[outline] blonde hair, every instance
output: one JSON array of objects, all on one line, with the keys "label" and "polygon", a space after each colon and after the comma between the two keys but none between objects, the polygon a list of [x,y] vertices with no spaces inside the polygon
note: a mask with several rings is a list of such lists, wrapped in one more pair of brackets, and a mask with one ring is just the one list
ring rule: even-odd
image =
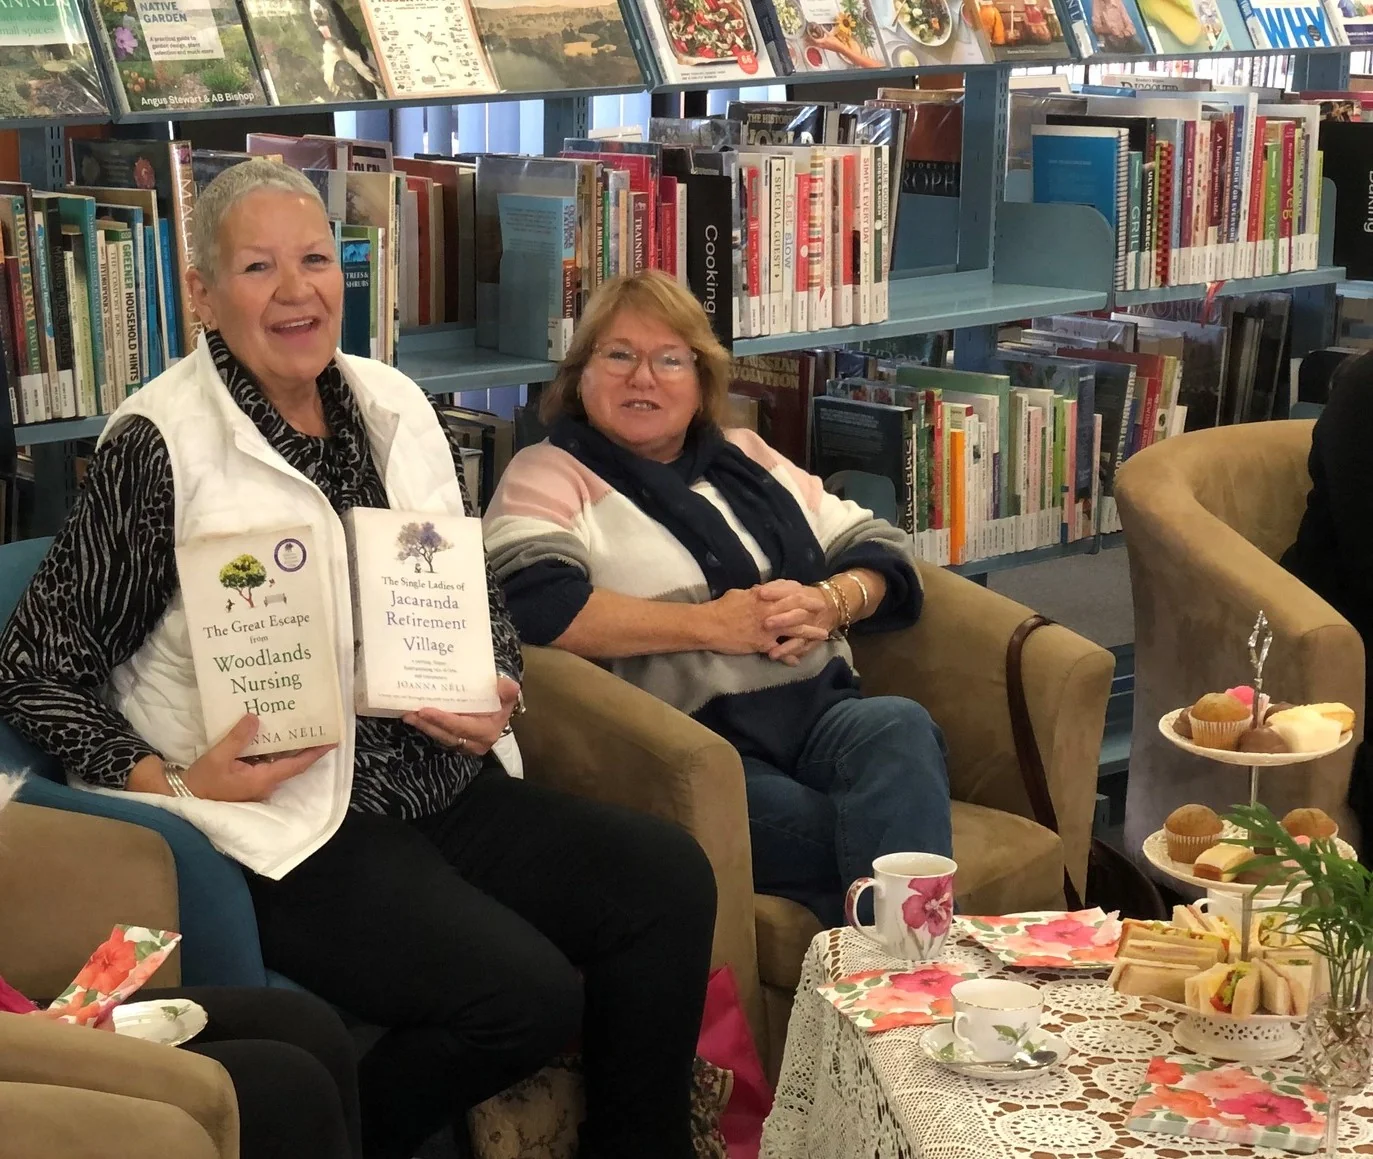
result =
[{"label": "blonde hair", "polygon": [[583,420],[587,417],[580,395],[580,379],[605,329],[621,310],[628,310],[660,322],[675,332],[696,355],[696,370],[701,398],[696,423],[718,426],[725,415],[730,379],[731,357],[715,337],[701,302],[671,277],[658,270],[646,270],[607,281],[592,295],[574,335],[568,352],[540,403],[540,415],[547,424],[564,415]]}]

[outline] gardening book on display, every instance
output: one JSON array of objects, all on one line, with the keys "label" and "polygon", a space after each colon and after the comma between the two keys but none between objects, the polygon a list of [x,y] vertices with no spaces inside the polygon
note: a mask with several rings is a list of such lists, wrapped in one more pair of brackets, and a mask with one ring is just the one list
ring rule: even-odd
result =
[{"label": "gardening book on display", "polygon": [[300,527],[192,540],[177,548],[177,565],[208,742],[214,745],[248,712],[259,717],[259,731],[243,755],[257,756],[334,743],[340,739],[342,711],[336,652],[328,622],[329,596],[325,578],[328,562],[315,548],[310,528]]},{"label": "gardening book on display", "polygon": [[395,717],[427,706],[457,713],[486,713],[498,710],[499,702],[480,520],[465,516],[425,514],[370,508],[353,508],[344,515],[353,599],[355,646],[355,707],[358,715]]}]

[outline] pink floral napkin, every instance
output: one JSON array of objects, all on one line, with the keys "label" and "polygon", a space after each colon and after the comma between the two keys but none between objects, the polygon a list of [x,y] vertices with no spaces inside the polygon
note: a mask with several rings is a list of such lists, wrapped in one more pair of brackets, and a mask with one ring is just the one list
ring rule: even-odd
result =
[{"label": "pink floral napkin", "polygon": [[864,1031],[875,1033],[904,1026],[922,1026],[950,1020],[953,1012],[951,990],[956,983],[979,977],[977,970],[964,964],[942,963],[926,963],[904,971],[869,970],[846,976],[831,984],[817,987],[817,992]]},{"label": "pink floral napkin", "polygon": [[958,918],[962,932],[986,948],[1007,965],[1074,970],[1101,970],[1113,964],[1122,931],[1118,912],[1106,913],[1098,907],[1082,911]]},{"label": "pink floral napkin", "polygon": [[1318,1151],[1324,1133],[1328,1106],[1325,1093],[1291,1068],[1206,1060],[1189,1055],[1153,1058],[1127,1124],[1128,1130],[1161,1133],[1307,1153]]},{"label": "pink floral napkin", "polygon": [[97,1025],[147,981],[181,940],[179,933],[128,925],[116,925],[108,939],[94,951],[76,978],[48,1008],[60,1012],[61,1020],[84,1025]]}]

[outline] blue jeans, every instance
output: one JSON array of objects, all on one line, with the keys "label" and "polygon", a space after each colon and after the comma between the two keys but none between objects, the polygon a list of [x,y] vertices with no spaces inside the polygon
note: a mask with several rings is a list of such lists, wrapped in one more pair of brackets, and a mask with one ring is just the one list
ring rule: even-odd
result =
[{"label": "blue jeans", "polygon": [[920,704],[901,697],[850,698],[833,706],[814,724],[791,774],[755,758],[744,758],[755,891],[787,898],[809,907],[827,927],[843,925],[843,893],[854,879],[871,874],[873,859],[885,853],[915,851],[951,855],[952,842],[946,748],[940,729]]}]

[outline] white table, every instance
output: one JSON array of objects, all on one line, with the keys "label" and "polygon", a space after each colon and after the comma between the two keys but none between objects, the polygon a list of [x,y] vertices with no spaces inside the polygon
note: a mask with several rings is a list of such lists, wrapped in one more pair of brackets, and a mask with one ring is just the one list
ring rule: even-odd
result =
[{"label": "white table", "polygon": [[[949,941],[945,958],[974,965],[983,975],[1017,977],[1044,987],[1046,1027],[1065,1038],[1076,1052],[1068,1062],[1045,1075],[1005,1084],[963,1078],[927,1059],[917,1045],[926,1027],[904,1028],[873,1035],[861,1031],[815,992],[815,986],[861,970],[905,968],[849,930],[830,930],[817,935],[805,955],[774,1107],[765,1127],[761,1159],[1190,1159],[1195,1156],[1291,1157],[1288,1152],[1156,1134],[1132,1135],[1123,1126],[1151,1057],[1175,1051],[1170,1032],[1176,1016],[1144,1000],[1118,995],[1105,985],[1105,974],[1009,969],[972,941]],[[1373,1099],[1366,1093],[1344,1103],[1340,1132],[1343,1154],[1373,1156]]]}]

